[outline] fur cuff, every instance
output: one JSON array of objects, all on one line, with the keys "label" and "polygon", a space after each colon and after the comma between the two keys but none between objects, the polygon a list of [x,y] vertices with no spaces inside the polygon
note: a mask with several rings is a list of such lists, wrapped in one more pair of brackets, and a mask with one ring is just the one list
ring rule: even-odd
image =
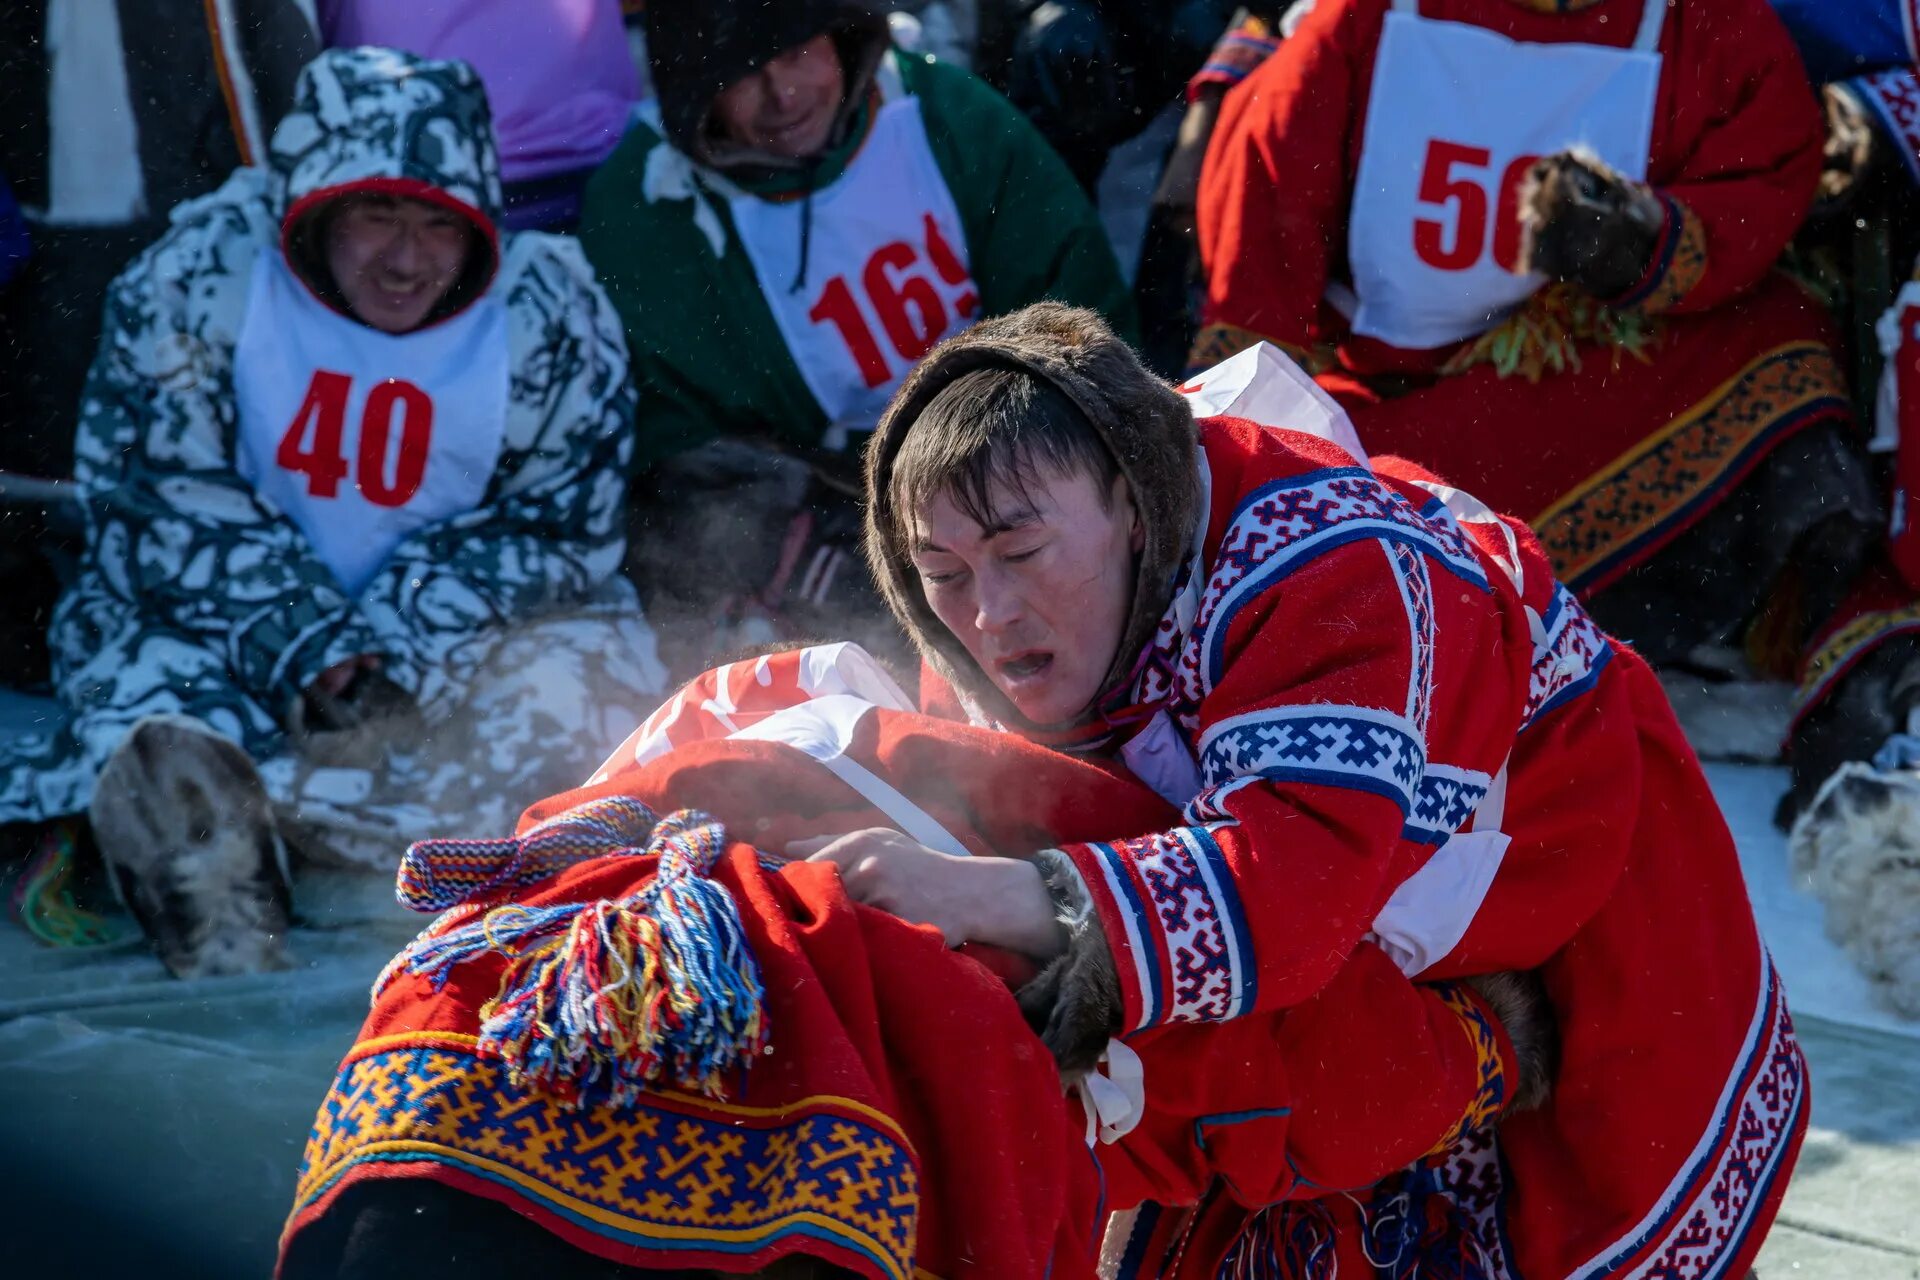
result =
[{"label": "fur cuff", "polygon": [[1074,863],[1062,851],[1049,849],[1038,852],[1031,860],[1041,872],[1058,919],[1068,932],[1068,949],[1019,990],[1016,997],[1027,1020],[1053,1054],[1067,1084],[1095,1067],[1108,1042],[1120,1030],[1121,994],[1111,950],[1096,915],[1091,894]]}]

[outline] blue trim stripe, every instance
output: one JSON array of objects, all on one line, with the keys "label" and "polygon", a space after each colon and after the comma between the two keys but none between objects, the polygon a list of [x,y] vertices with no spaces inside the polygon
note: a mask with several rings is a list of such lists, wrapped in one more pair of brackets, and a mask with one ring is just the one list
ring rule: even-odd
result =
[{"label": "blue trim stripe", "polygon": [[1378,795],[1395,803],[1405,818],[1414,812],[1415,795],[1426,769],[1425,743],[1402,716],[1369,708],[1311,703],[1249,713],[1220,722],[1203,735],[1198,759],[1204,783],[1211,787],[1252,775],[1273,782],[1294,782],[1340,787]]},{"label": "blue trim stripe", "polygon": [[1613,652],[1610,644],[1600,649],[1593,664],[1585,674],[1565,686],[1547,699],[1522,728],[1523,731],[1557,708],[1592,689],[1612,660]]},{"label": "blue trim stripe", "polygon": [[1141,1280],[1141,1271],[1149,1244],[1164,1210],[1157,1202],[1147,1201],[1139,1206],[1122,1258],[1116,1271],[1116,1280]]},{"label": "blue trim stripe", "polygon": [[1239,995],[1231,1004],[1224,1021],[1241,1016],[1256,1007],[1258,978],[1252,935],[1231,867],[1209,830],[1202,827],[1188,827],[1177,833],[1195,858],[1225,924],[1232,932],[1228,941],[1233,951],[1232,967],[1239,986]]},{"label": "blue trim stripe", "polygon": [[1198,1117],[1193,1123],[1195,1145],[1203,1152],[1207,1151],[1205,1132],[1208,1128],[1220,1128],[1260,1119],[1285,1117],[1292,1113],[1289,1107],[1254,1109]]},{"label": "blue trim stripe", "polygon": [[1274,586],[1320,556],[1357,541],[1372,540],[1405,545],[1438,562],[1453,577],[1483,592],[1491,590],[1476,561],[1470,570],[1449,557],[1448,549],[1432,534],[1384,519],[1358,517],[1330,525],[1326,531],[1308,536],[1281,548],[1229,588],[1205,624],[1204,649],[1210,685],[1217,682],[1222,669],[1225,638],[1237,613]]},{"label": "blue trim stripe", "polygon": [[[1718,1170],[1726,1155],[1730,1129],[1741,1120],[1757,1077],[1770,1066],[1776,1043],[1790,1035],[1778,973],[1762,945],[1763,991],[1750,1037],[1735,1065],[1734,1084],[1715,1120],[1710,1139],[1693,1164],[1689,1166],[1649,1227],[1604,1259],[1588,1264],[1575,1273],[1577,1277],[1594,1277],[1618,1271],[1663,1236],[1686,1224],[1678,1219],[1692,1209],[1702,1182]],[[1720,1277],[1725,1269],[1720,1264],[1737,1251],[1751,1227],[1751,1213],[1764,1202],[1808,1102],[1805,1058],[1801,1058],[1799,1086],[1792,1107],[1783,1119],[1780,1138],[1768,1153],[1769,1172],[1747,1200],[1735,1236],[1721,1239],[1712,1270],[1702,1274]]]},{"label": "blue trim stripe", "polygon": [[1143,1005],[1141,1027],[1156,1026],[1166,1017],[1166,995],[1160,972],[1161,949],[1152,942],[1161,932],[1157,918],[1151,914],[1134,883],[1128,861],[1113,844],[1096,842],[1089,846],[1100,860],[1108,881],[1135,923],[1139,944],[1134,950],[1133,960]]},{"label": "blue trim stripe", "polygon": [[[1816,399],[1777,420],[1755,436],[1722,468],[1717,478],[1650,529],[1620,544],[1583,572],[1565,579],[1566,586],[1583,595],[1593,582],[1637,561],[1651,549],[1689,526],[1730,492],[1729,476],[1742,473],[1759,455],[1768,452],[1787,434],[1802,428],[1812,419],[1845,416],[1852,411],[1845,398],[1831,394]],[[1795,358],[1805,353],[1794,352],[1779,359]]]}]

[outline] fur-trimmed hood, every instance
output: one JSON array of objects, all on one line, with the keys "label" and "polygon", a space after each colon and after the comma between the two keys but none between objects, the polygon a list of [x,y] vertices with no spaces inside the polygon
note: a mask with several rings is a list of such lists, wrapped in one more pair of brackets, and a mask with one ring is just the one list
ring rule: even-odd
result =
[{"label": "fur-trimmed hood", "polygon": [[477,73],[463,61],[427,59],[396,50],[368,46],[325,51],[301,70],[295,85],[293,107],[274,130],[268,162],[276,186],[283,252],[292,271],[328,305],[345,310],[324,260],[321,238],[327,209],[340,198],[357,193],[376,193],[424,200],[456,211],[476,228],[476,248],[462,277],[431,317],[442,320],[484,293],[498,269],[500,255],[497,223],[503,204],[497,145],[487,98]]},{"label": "fur-trimmed hood", "polygon": [[977,325],[936,347],[906,380],[876,429],[866,452],[866,551],[870,566],[895,616],[909,632],[921,654],[968,704],[1011,728],[1055,731],[1078,726],[1036,726],[1025,722],[928,606],[911,560],[906,513],[894,510],[888,498],[892,466],[903,441],[934,396],[963,374],[986,368],[1023,370],[1055,387],[1079,408],[1108,447],[1127,482],[1145,531],[1126,630],[1102,688],[1110,691],[1126,685],[1150,643],[1169,602],[1178,570],[1189,552],[1201,502],[1195,420],[1182,398],[1145,368],[1134,351],[1093,311],[1045,301]]}]

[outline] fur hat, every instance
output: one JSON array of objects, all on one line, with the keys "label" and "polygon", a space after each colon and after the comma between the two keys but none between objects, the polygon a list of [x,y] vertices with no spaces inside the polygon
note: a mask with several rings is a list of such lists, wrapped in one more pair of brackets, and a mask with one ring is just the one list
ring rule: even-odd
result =
[{"label": "fur hat", "polygon": [[924,657],[967,701],[1009,726],[1038,729],[1071,727],[1028,725],[929,607],[910,557],[907,513],[893,509],[890,493],[891,468],[904,440],[933,398],[962,375],[986,368],[1022,371],[1058,389],[1081,411],[1110,451],[1130,489],[1145,532],[1126,629],[1102,688],[1111,692],[1129,678],[1158,627],[1200,514],[1196,423],[1182,398],[1144,367],[1136,353],[1093,311],[1044,301],[975,326],[935,348],[907,379],[878,425],[866,451],[866,550],[870,567],[891,608]]}]

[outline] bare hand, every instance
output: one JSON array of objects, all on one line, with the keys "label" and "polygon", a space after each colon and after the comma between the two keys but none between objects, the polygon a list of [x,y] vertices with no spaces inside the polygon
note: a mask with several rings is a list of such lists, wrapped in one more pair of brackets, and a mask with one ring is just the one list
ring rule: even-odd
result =
[{"label": "bare hand", "polygon": [[977,941],[1047,960],[1066,950],[1066,930],[1057,920],[1041,874],[1031,864],[1017,859],[957,856],[933,850],[892,829],[871,828],[836,837],[828,836],[792,842],[786,848],[787,857],[835,865],[851,898],[911,922],[935,926],[950,947]]}]

